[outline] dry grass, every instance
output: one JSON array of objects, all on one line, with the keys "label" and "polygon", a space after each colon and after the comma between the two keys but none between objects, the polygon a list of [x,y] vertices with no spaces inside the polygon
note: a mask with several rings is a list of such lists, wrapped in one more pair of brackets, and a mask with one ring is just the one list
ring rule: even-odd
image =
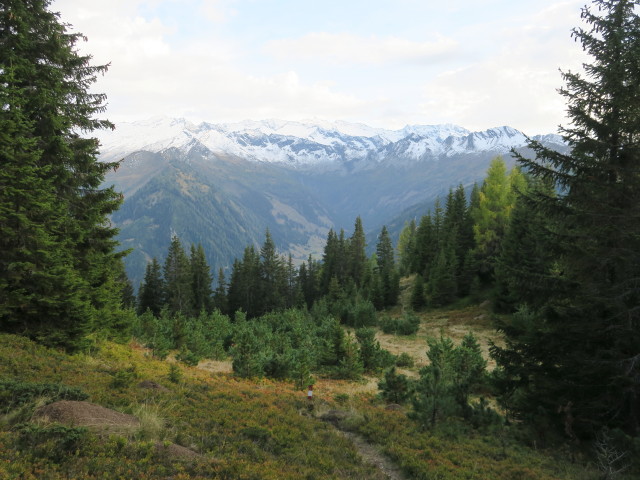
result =
[{"label": "dry grass", "polygon": [[198,368],[212,373],[233,373],[232,363],[231,359],[227,360],[203,360],[198,364]]},{"label": "dry grass", "polygon": [[[415,375],[420,368],[427,364],[427,338],[436,337],[442,336],[451,338],[455,343],[460,343],[465,335],[469,332],[473,333],[480,345],[484,356],[488,362],[488,368],[492,369],[496,364],[489,358],[489,349],[491,341],[501,346],[503,342],[501,334],[492,327],[492,319],[489,305],[485,304],[477,305],[455,310],[434,310],[420,313],[421,322],[419,330],[415,335],[405,336],[386,334],[380,331],[376,335],[381,347],[396,355],[407,352],[414,359],[415,365],[410,371]],[[391,311],[392,315],[397,313]]]}]

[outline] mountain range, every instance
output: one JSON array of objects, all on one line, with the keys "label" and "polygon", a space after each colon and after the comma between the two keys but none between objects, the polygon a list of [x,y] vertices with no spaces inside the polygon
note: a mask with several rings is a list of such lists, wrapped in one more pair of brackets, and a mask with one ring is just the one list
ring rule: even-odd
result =
[{"label": "mountain range", "polygon": [[[467,187],[482,180],[491,159],[500,154],[511,165],[510,149],[526,150],[527,136],[508,125],[474,133],[456,125],[416,125],[397,130],[386,130],[353,123],[316,121],[297,122],[273,120],[218,124],[205,123],[195,124],[183,119],[161,117],[138,122],[118,124],[116,130],[99,132],[101,160],[110,161],[123,159],[119,168],[107,176],[106,181],[124,194],[124,203],[111,219],[120,230],[119,239],[123,247],[133,249],[126,261],[128,274],[136,287],[142,278],[146,262],[155,257],[162,261],[172,235],[178,235],[184,245],[201,242],[213,269],[229,267],[248,245],[261,245],[267,227],[280,251],[291,253],[295,260],[303,260],[310,254],[319,259],[329,229],[352,231],[355,218],[359,215],[370,233],[368,242],[375,245],[375,236],[383,224],[395,226],[395,234],[406,219],[425,214],[437,196],[443,197],[451,187],[461,184]],[[567,148],[559,135],[531,137],[554,149]]]}]

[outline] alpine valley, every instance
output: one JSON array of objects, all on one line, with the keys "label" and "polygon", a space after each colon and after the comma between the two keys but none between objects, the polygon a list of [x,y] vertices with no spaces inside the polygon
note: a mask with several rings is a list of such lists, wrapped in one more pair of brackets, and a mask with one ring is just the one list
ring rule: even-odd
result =
[{"label": "alpine valley", "polygon": [[[329,228],[351,232],[356,217],[360,216],[373,244],[382,225],[387,225],[395,236],[406,220],[426,214],[437,197],[444,198],[450,188],[461,184],[467,187],[483,179],[491,159],[499,155],[511,166],[510,149],[524,150],[527,138],[521,131],[505,126],[474,133],[455,125],[408,126],[400,130],[379,129],[360,124],[314,121],[295,122],[272,120],[226,124],[192,123],[183,119],[156,118],[146,121],[118,124],[116,130],[100,132],[101,160],[123,160],[118,170],[109,174],[105,182],[124,194],[124,203],[111,219],[120,230],[119,239],[123,248],[134,248],[126,259],[128,275],[136,287],[142,279],[146,263],[154,256],[162,261],[172,236],[177,234],[184,245],[202,243],[212,270],[229,267],[248,245],[262,243],[267,227],[280,251],[290,252],[295,260],[304,260],[310,254],[320,259]],[[567,148],[558,135],[532,137],[555,149]]]}]

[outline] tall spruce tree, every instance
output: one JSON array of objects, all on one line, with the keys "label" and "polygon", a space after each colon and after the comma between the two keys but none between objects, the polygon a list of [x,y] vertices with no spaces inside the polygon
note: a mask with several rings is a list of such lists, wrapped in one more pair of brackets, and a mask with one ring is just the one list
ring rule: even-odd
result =
[{"label": "tall spruce tree", "polygon": [[260,307],[261,313],[265,313],[284,308],[286,303],[287,293],[286,295],[287,282],[285,266],[283,260],[278,254],[269,230],[268,228],[265,233],[265,240],[260,251],[260,290],[261,303]]},{"label": "tall spruce tree", "polygon": [[207,262],[204,250],[200,243],[196,246],[192,244],[190,248],[190,256],[189,260],[191,277],[192,305],[191,313],[195,316],[199,314],[203,311],[209,312],[213,309],[212,288],[212,277],[210,268]]},{"label": "tall spruce tree", "polygon": [[361,218],[358,216],[355,221],[354,231],[349,240],[348,251],[348,267],[349,275],[359,288],[363,283],[367,260],[366,251],[366,239]]},{"label": "tall spruce tree", "polygon": [[587,27],[574,29],[573,34],[591,58],[583,73],[563,72],[566,86],[559,91],[567,101],[570,125],[560,130],[571,149],[571,153],[563,154],[548,149],[535,141],[530,144],[536,155],[536,160],[518,158],[534,177],[552,180],[560,194],[553,195],[540,191],[526,196],[531,205],[551,222],[549,230],[557,266],[546,272],[547,298],[535,312],[519,316],[520,320],[503,326],[508,338],[506,348],[494,348],[494,354],[504,374],[505,394],[511,394],[513,412],[523,417],[534,410],[551,418],[575,435],[592,435],[602,426],[622,428],[635,435],[640,434],[640,182],[640,23],[637,0],[595,1],[581,12]]},{"label": "tall spruce tree", "polygon": [[155,317],[159,317],[161,311],[164,305],[164,298],[165,292],[164,281],[162,275],[162,268],[158,260],[154,257],[151,262],[147,263],[143,282],[139,288],[138,297],[138,314],[142,316],[148,309]]},{"label": "tall spruce tree", "polygon": [[395,263],[395,257],[392,242],[386,226],[383,226],[380,234],[376,248],[378,271],[382,293],[383,306],[387,306],[396,305],[399,293],[399,276],[396,270]]},{"label": "tall spruce tree", "polygon": [[94,117],[103,112],[106,98],[101,94],[90,93],[90,87],[108,67],[91,65],[89,56],[79,55],[75,45],[84,38],[78,33],[70,33],[58,15],[49,11],[50,0],[6,0],[0,13],[0,92],[3,107],[0,116],[2,174],[0,178],[0,249],[3,255],[0,264],[0,328],[29,335],[48,344],[82,350],[87,344],[87,333],[98,330],[108,333],[122,327],[121,285],[118,279],[120,254],[114,253],[116,232],[107,217],[120,206],[121,196],[111,188],[101,187],[105,174],[118,164],[97,161],[98,139],[82,137],[100,128],[113,128],[112,123]]},{"label": "tall spruce tree", "polygon": [[181,313],[187,315],[191,313],[193,302],[193,294],[191,278],[191,271],[189,260],[177,235],[173,235],[165,262],[163,271],[164,281],[166,306],[171,313]]}]

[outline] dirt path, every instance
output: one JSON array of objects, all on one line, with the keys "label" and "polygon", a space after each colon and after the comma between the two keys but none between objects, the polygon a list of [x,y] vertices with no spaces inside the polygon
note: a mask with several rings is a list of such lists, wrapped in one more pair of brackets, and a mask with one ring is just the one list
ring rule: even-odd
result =
[{"label": "dirt path", "polygon": [[343,410],[330,410],[320,414],[316,411],[316,417],[333,426],[337,432],[345,437],[352,443],[362,459],[363,463],[376,467],[385,478],[393,480],[408,480],[397,465],[382,452],[381,448],[368,442],[366,438],[359,434],[342,429],[341,425],[344,420],[349,417],[350,413]]},{"label": "dirt path", "polygon": [[351,441],[362,458],[363,462],[376,467],[389,479],[394,480],[409,480],[402,472],[399,467],[392,462],[386,455],[381,452],[379,448],[367,442],[365,438],[352,432],[347,432],[337,429],[337,430]]}]

